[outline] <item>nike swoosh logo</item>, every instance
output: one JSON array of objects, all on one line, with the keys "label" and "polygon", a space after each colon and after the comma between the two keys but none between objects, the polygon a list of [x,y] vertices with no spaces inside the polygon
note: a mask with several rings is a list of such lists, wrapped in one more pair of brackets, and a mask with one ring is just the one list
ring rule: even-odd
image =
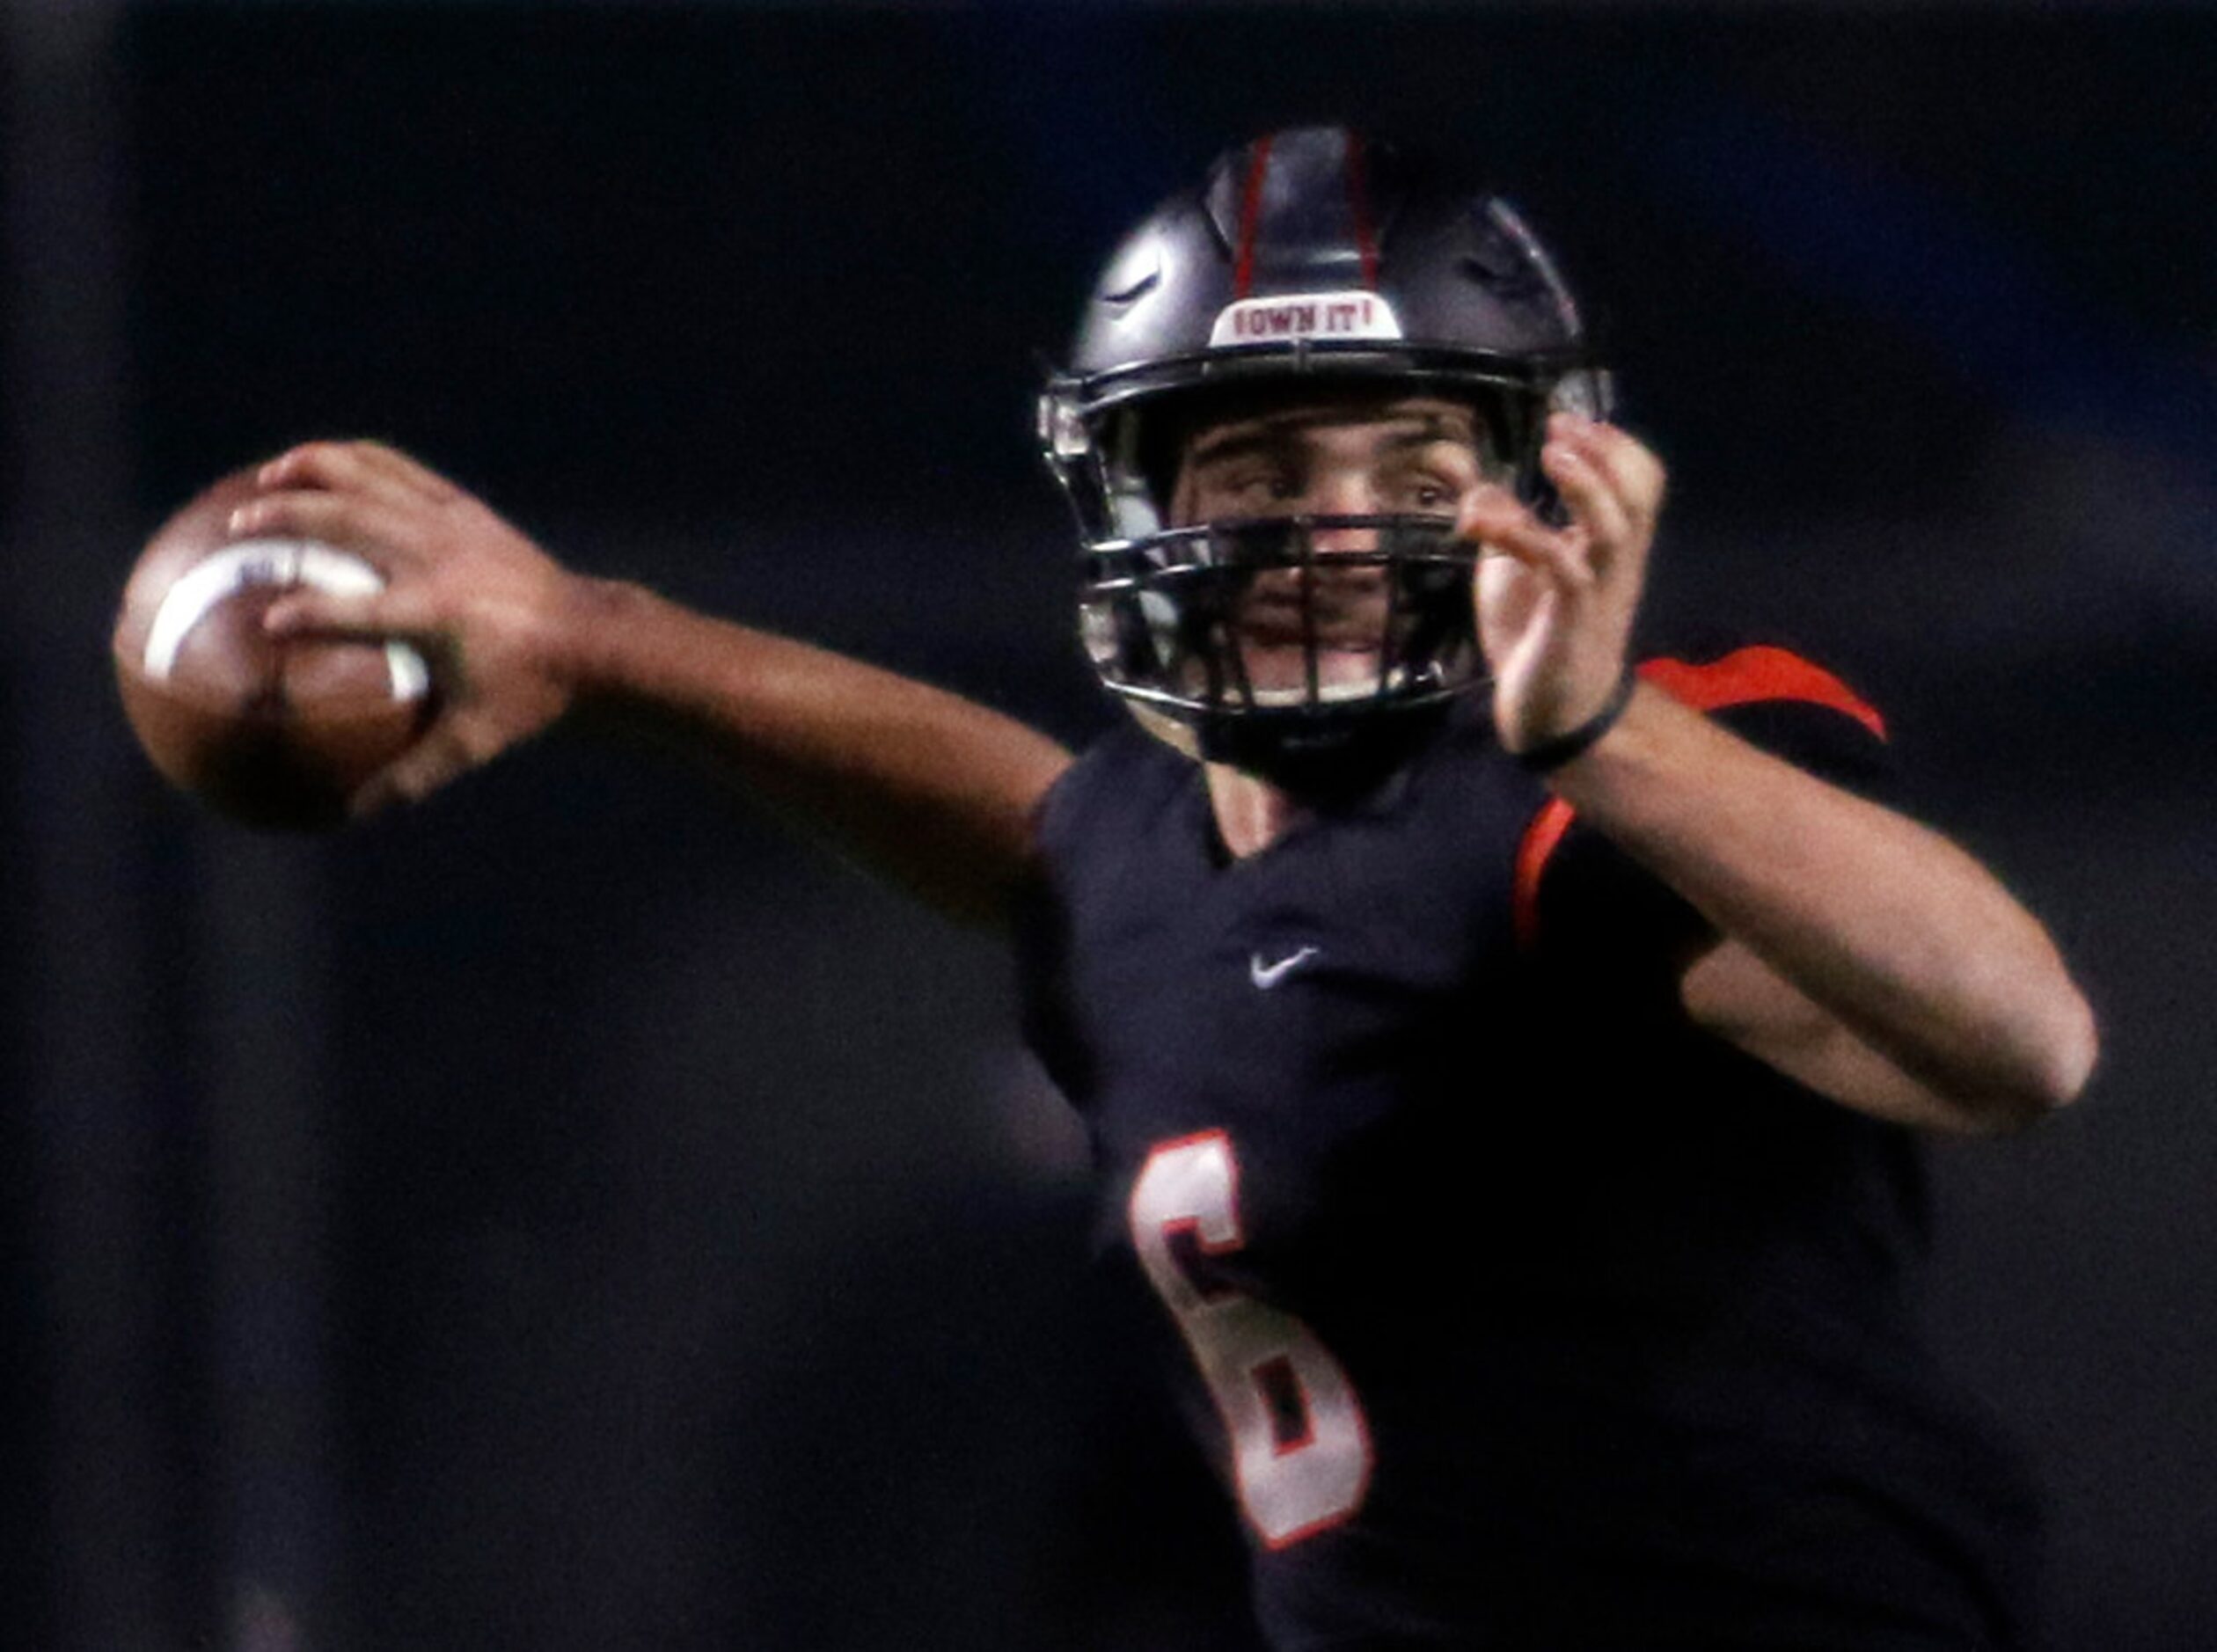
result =
[{"label": "nike swoosh logo", "polygon": [[1308,945],[1274,962],[1266,964],[1259,953],[1250,955],[1250,979],[1257,989],[1267,990],[1275,987],[1296,968],[1319,954],[1321,949],[1313,945]]}]

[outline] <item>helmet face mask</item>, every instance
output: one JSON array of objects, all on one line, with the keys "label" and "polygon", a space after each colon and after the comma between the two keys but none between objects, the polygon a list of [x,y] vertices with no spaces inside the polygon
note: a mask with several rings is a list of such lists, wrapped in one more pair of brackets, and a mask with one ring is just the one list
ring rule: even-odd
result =
[{"label": "helmet face mask", "polygon": [[[1442,621],[1442,602],[1468,607],[1472,552],[1454,540],[1452,518],[1404,513],[1224,518],[1093,546],[1080,601],[1081,632],[1094,665],[1116,691],[1193,720],[1295,710],[1304,713],[1388,700],[1413,706],[1446,697],[1468,681],[1469,626]],[[1362,535],[1371,549],[1318,549],[1318,535]]]},{"label": "helmet face mask", "polygon": [[1042,447],[1075,508],[1084,547],[1080,636],[1105,684],[1174,743],[1311,793],[1369,782],[1401,760],[1453,696],[1483,679],[1470,597],[1475,546],[1454,539],[1452,516],[1403,510],[1358,515],[1270,514],[1182,520],[1173,505],[1177,468],[1190,434],[1241,411],[1321,402],[1345,405],[1355,420],[1415,397],[1471,408],[1485,471],[1538,504],[1547,502],[1536,457],[1551,405],[1606,413],[1606,380],[1588,362],[1577,312],[1544,252],[1504,202],[1446,188],[1392,151],[1328,127],[1275,134],[1220,158],[1200,190],[1174,196],[1141,225],[1112,258],[1087,310],[1068,371],[1054,375],[1041,402]]}]

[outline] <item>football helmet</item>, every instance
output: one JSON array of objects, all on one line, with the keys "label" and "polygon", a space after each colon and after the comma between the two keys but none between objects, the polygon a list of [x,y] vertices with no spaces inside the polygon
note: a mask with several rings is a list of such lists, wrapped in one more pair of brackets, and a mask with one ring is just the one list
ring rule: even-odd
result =
[{"label": "football helmet", "polygon": [[1486,465],[1543,509],[1551,500],[1537,464],[1548,412],[1558,406],[1606,417],[1610,387],[1554,260],[1507,201],[1457,187],[1403,151],[1339,126],[1277,131],[1218,157],[1200,185],[1161,204],[1115,251],[1087,303],[1066,369],[1050,375],[1038,409],[1045,458],[1075,508],[1082,544],[1080,637],[1103,683],[1173,744],[1311,792],[1397,763],[1451,698],[1484,677],[1471,613],[1474,547],[1453,539],[1452,518],[1421,513],[1174,521],[1170,497],[1184,436],[1227,412],[1357,387],[1455,401],[1474,410]]}]

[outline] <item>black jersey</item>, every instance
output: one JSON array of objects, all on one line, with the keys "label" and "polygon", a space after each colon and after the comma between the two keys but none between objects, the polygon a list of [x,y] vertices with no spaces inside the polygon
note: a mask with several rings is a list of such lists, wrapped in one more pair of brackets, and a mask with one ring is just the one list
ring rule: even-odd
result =
[{"label": "black jersey", "polygon": [[[1166,1308],[1164,1345],[1196,1428],[1245,1517],[1262,1626],[1277,1648],[1996,1648],[2023,1644],[2021,1564],[2031,1537],[2030,1500],[1971,1409],[1940,1379],[1916,1336],[1905,1286],[1922,1245],[1920,1170],[1908,1133],[1826,1101],[1689,1025],[1675,982],[1702,925],[1504,755],[1473,706],[1371,797],[1301,823],[1257,856],[1230,861],[1218,842],[1200,770],[1135,727],[1109,735],[1057,783],[1042,817],[1046,881],[1022,926],[1028,1036],[1088,1129],[1102,1189],[1100,1238],[1111,1261],[1137,1268]],[[1778,650],[1752,649],[1706,667],[1651,663],[1645,674],[1773,749],[1852,785],[1872,781],[1882,727],[1835,679]]]}]

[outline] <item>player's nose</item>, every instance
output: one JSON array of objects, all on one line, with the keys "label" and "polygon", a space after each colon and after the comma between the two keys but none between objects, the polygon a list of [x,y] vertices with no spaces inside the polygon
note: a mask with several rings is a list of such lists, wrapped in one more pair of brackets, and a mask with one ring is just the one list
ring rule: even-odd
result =
[{"label": "player's nose", "polygon": [[[1308,514],[1324,517],[1373,515],[1383,508],[1371,478],[1365,471],[1351,469],[1322,474],[1314,481],[1304,503]],[[1377,533],[1373,527],[1322,526],[1313,530],[1313,547],[1319,552],[1367,551],[1377,548]]]}]

